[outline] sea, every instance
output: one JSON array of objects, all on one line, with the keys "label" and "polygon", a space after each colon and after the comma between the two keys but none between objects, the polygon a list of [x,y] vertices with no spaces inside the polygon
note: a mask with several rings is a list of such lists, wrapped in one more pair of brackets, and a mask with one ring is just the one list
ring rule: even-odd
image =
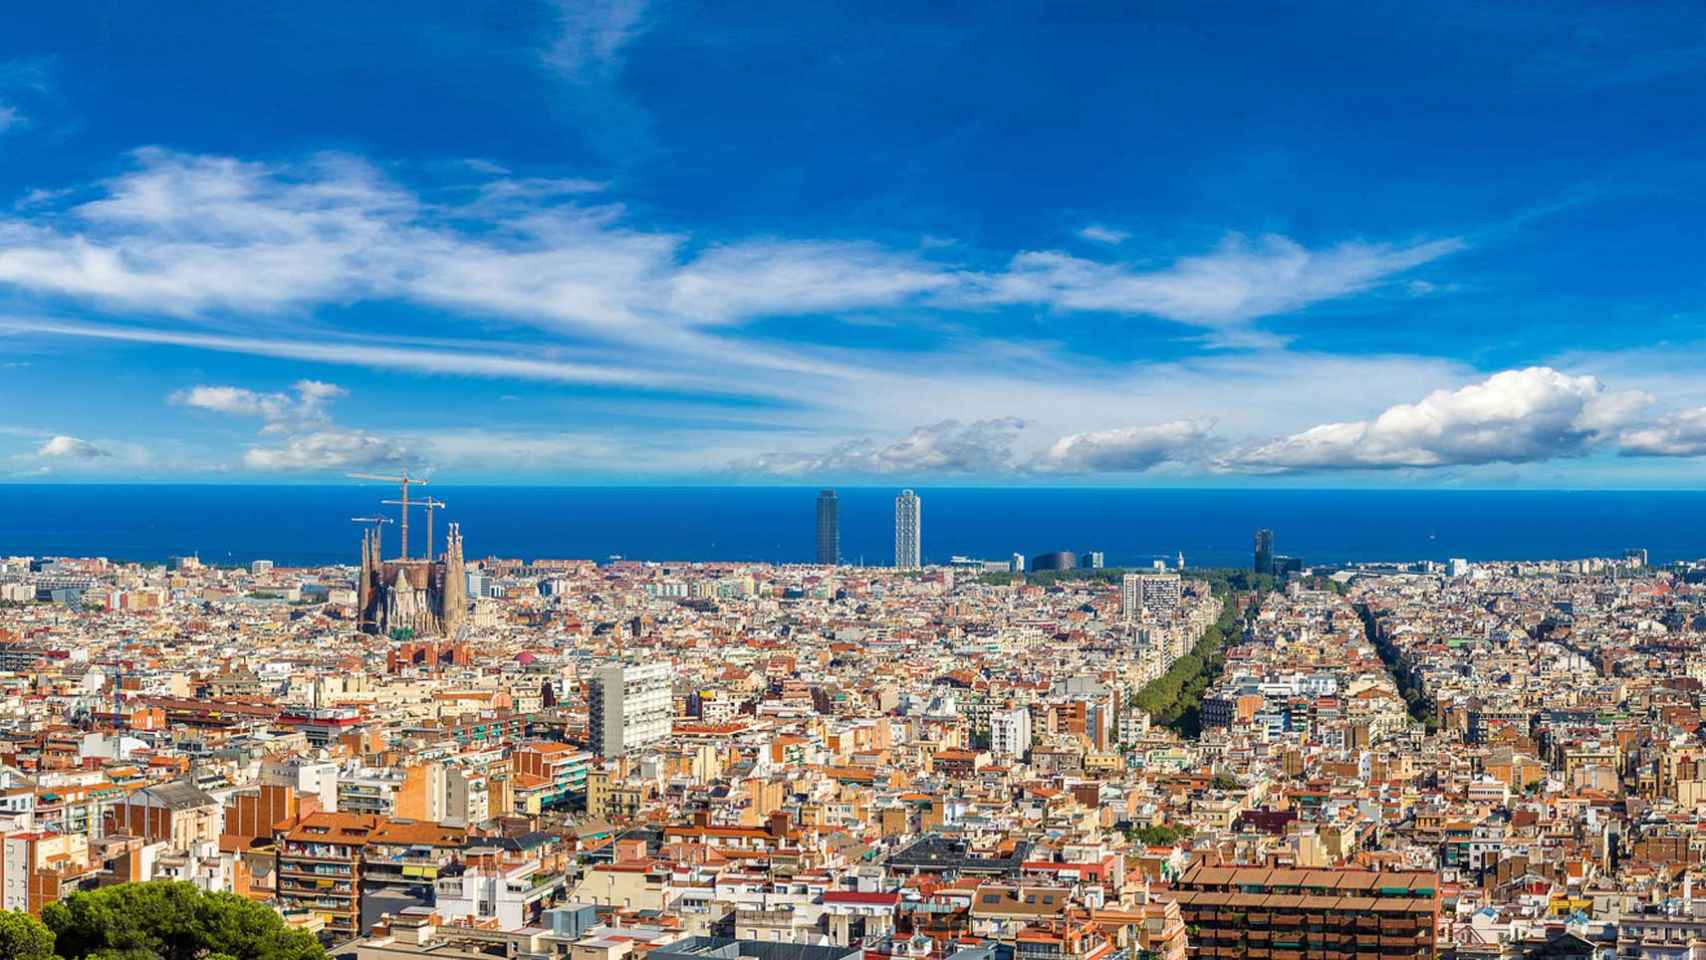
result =
[{"label": "sea", "polygon": [[[1056,551],[1103,552],[1106,566],[1145,566],[1183,554],[1187,566],[1246,566],[1256,528],[1273,529],[1276,552],[1318,563],[1464,558],[1474,561],[1615,556],[1630,548],[1646,548],[1653,563],[1706,557],[1706,492],[1224,489],[1005,488],[921,487],[923,553],[928,563],[963,556],[997,560]],[[0,556],[103,556],[116,560],[150,562],[192,553],[209,563],[244,563],[263,558],[285,566],[357,561],[360,525],[351,519],[396,510],[378,503],[398,493],[381,485],[138,485],[0,484]],[[598,560],[810,562],[815,553],[815,487],[707,487],[467,486],[433,484],[427,491],[447,505],[434,516],[438,544],[448,520],[460,523],[467,557],[578,558]],[[893,559],[893,487],[839,487],[842,558],[849,564],[885,565]],[[412,553],[421,551],[425,517],[417,511],[411,527]],[[397,526],[385,526],[387,556],[396,550]]]}]

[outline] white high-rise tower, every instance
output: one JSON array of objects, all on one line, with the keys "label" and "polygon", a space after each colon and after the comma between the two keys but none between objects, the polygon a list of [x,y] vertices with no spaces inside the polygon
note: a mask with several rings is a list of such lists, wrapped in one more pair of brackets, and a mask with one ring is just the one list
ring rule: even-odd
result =
[{"label": "white high-rise tower", "polygon": [[895,546],[894,567],[901,569],[918,569],[921,565],[921,500],[912,490],[906,489],[895,500]]}]

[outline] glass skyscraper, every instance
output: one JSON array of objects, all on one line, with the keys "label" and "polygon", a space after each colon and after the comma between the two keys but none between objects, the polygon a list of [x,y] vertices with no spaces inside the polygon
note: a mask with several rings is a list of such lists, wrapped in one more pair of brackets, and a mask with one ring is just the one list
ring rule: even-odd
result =
[{"label": "glass skyscraper", "polygon": [[894,567],[901,569],[916,569],[921,567],[921,500],[912,490],[906,489],[895,499],[895,552]]},{"label": "glass skyscraper", "polygon": [[834,490],[824,489],[818,495],[816,503],[816,563],[820,565],[837,565],[840,561],[839,510],[838,496]]}]

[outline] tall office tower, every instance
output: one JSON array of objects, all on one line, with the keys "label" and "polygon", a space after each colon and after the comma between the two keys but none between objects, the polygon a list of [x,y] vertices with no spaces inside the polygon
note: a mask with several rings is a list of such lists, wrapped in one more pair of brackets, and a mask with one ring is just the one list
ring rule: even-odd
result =
[{"label": "tall office tower", "polygon": [[1271,529],[1260,529],[1255,532],[1254,539],[1254,560],[1253,569],[1255,573],[1264,574],[1274,574],[1273,549],[1274,536]]},{"label": "tall office tower", "polygon": [[917,569],[921,567],[921,500],[912,490],[906,489],[895,499],[895,547],[894,566],[899,569]]},{"label": "tall office tower", "polygon": [[1023,573],[1026,569],[1026,559],[1023,554],[1016,552],[1012,554],[1009,564],[1009,571],[1013,573]]},{"label": "tall office tower", "polygon": [[1182,580],[1177,574],[1126,574],[1123,579],[1121,596],[1123,619],[1129,622],[1151,616],[1170,617],[1177,611],[1182,601]]},{"label": "tall office tower", "polygon": [[820,492],[816,502],[816,563],[820,565],[837,565],[840,561],[839,514],[838,497],[834,490],[826,490]]},{"label": "tall office tower", "polygon": [[1080,555],[1081,564],[1086,568],[1093,569],[1102,569],[1104,566],[1104,553],[1101,551],[1089,551]]},{"label": "tall office tower", "polygon": [[602,757],[620,757],[630,751],[666,738],[672,730],[672,701],[671,666],[667,661],[641,665],[612,664],[594,671],[588,682],[589,732],[593,749]]}]

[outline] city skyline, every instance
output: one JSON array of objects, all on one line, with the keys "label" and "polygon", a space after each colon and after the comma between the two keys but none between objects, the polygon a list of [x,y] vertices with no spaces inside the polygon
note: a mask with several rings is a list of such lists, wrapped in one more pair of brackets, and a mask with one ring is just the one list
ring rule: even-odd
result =
[{"label": "city skyline", "polygon": [[441,8],[401,18],[309,4],[285,15],[237,7],[212,15],[71,3],[19,13],[0,47],[0,480],[325,481],[351,470],[408,467],[484,482],[894,483],[1549,488],[1691,487],[1706,449],[1702,337],[1700,131],[1680,123],[1701,105],[1701,23],[1692,4],[1421,10],[1232,7],[1016,6],[984,16],[905,4],[803,14],[614,0],[509,5],[501,18]]},{"label": "city skyline", "polygon": [[491,0],[473,3],[134,4],[72,0],[12,10],[0,32],[0,960],[1230,960],[1706,960],[1706,417],[1706,129],[1706,8],[1699,2],[1492,4],[1178,3],[697,3],[692,0]]}]

